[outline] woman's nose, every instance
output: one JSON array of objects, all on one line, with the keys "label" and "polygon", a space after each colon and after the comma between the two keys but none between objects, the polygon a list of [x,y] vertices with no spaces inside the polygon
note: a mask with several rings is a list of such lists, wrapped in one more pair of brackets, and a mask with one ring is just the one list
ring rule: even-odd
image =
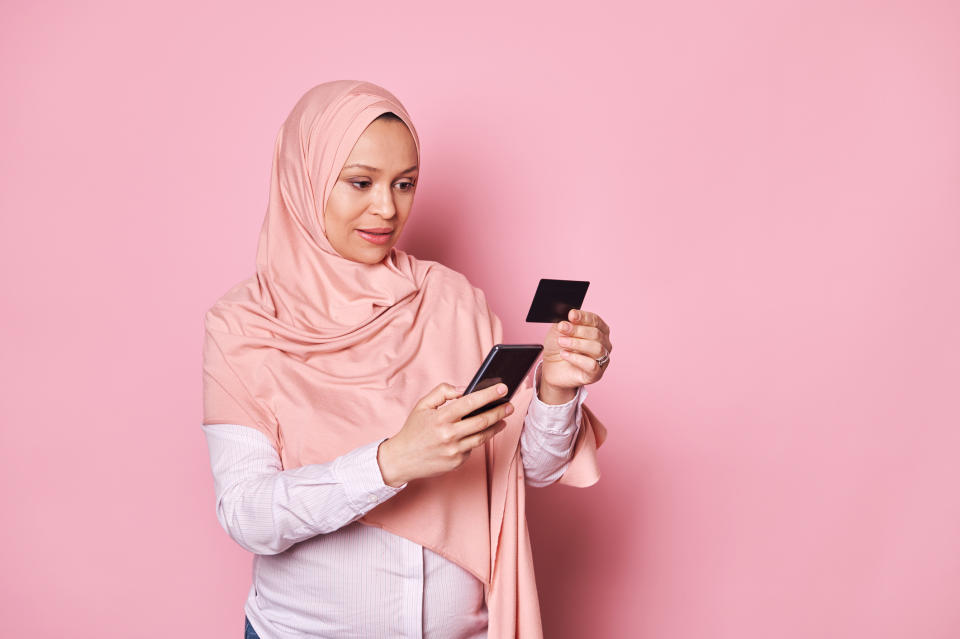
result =
[{"label": "woman's nose", "polygon": [[391,189],[388,185],[387,187],[375,189],[374,200],[372,208],[373,212],[384,219],[390,219],[396,215],[396,208]]}]

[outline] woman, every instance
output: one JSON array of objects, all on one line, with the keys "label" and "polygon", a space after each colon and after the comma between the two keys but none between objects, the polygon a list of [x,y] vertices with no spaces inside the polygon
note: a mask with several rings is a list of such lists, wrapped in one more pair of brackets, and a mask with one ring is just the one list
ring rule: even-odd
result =
[{"label": "woman", "polygon": [[524,483],[590,485],[598,479],[595,452],[606,430],[584,404],[584,385],[601,379],[611,349],[608,327],[597,315],[579,310],[549,329],[537,371],[508,403],[468,419],[460,418],[498,396],[503,384],[463,396],[453,385],[469,380],[492,345],[502,340],[501,323],[466,277],[437,263],[416,259],[394,247],[410,215],[420,167],[420,141],[405,109],[391,93],[371,83],[343,80],[318,85],[302,96],[282,126],[275,145],[268,208],[259,239],[256,275],[234,286],[205,313],[203,422],[216,486],[218,519],[231,537],[254,554],[253,581],[245,606],[247,637],[539,637],[542,633],[524,510]]}]

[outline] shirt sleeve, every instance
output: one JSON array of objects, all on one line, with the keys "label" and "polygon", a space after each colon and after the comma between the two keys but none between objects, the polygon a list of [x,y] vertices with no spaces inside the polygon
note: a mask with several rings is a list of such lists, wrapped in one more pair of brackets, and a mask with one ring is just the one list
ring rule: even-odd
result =
[{"label": "shirt sleeve", "polygon": [[251,427],[234,424],[210,424],[202,427],[206,435],[215,485],[217,518],[224,529],[240,546],[256,554],[278,554],[296,543],[318,535],[334,531],[356,520],[374,507],[390,498],[406,486],[392,487],[384,483],[377,459],[377,450],[382,439],[359,447],[327,463],[307,465],[283,471],[276,449],[262,432]]},{"label": "shirt sleeve", "polygon": [[[581,386],[575,397],[565,404],[553,405],[542,402],[538,396],[539,388],[533,395],[525,417],[520,439],[520,446],[526,484],[537,487],[542,487],[553,483],[562,476],[571,459],[581,421],[582,405],[588,394],[586,388]],[[534,380],[539,380],[540,361],[534,373]]]}]

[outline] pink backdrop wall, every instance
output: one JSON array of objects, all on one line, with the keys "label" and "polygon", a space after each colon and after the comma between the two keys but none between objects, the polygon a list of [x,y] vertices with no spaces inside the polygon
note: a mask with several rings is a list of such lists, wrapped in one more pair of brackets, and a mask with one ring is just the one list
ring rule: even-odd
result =
[{"label": "pink backdrop wall", "polygon": [[606,380],[592,388],[590,403],[610,428],[601,483],[587,490],[550,487],[533,492],[529,509],[547,637],[738,638],[944,638],[960,636],[960,119],[960,11],[956,2],[687,2],[465,7],[457,3],[92,3],[4,2],[0,24],[0,264],[2,274],[0,610],[5,637],[240,637],[251,558],[219,528],[200,417],[202,312],[229,286],[252,273],[275,133],[295,100],[311,85],[334,78],[365,78],[391,89],[412,112],[423,142],[421,185],[404,245],[417,255],[446,262],[485,289],[513,341],[539,340],[543,329],[521,322],[539,276],[591,279],[587,303],[612,324],[615,350]]}]

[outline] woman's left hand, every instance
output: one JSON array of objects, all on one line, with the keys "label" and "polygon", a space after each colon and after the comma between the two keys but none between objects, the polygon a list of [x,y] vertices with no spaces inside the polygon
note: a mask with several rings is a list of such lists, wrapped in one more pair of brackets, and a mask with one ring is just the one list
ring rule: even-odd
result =
[{"label": "woman's left hand", "polygon": [[542,401],[553,404],[565,403],[573,398],[579,386],[594,383],[601,379],[607,367],[612,346],[609,327],[597,314],[572,308],[568,315],[568,320],[552,325],[544,341],[543,362],[541,369],[540,390],[539,395]]}]

